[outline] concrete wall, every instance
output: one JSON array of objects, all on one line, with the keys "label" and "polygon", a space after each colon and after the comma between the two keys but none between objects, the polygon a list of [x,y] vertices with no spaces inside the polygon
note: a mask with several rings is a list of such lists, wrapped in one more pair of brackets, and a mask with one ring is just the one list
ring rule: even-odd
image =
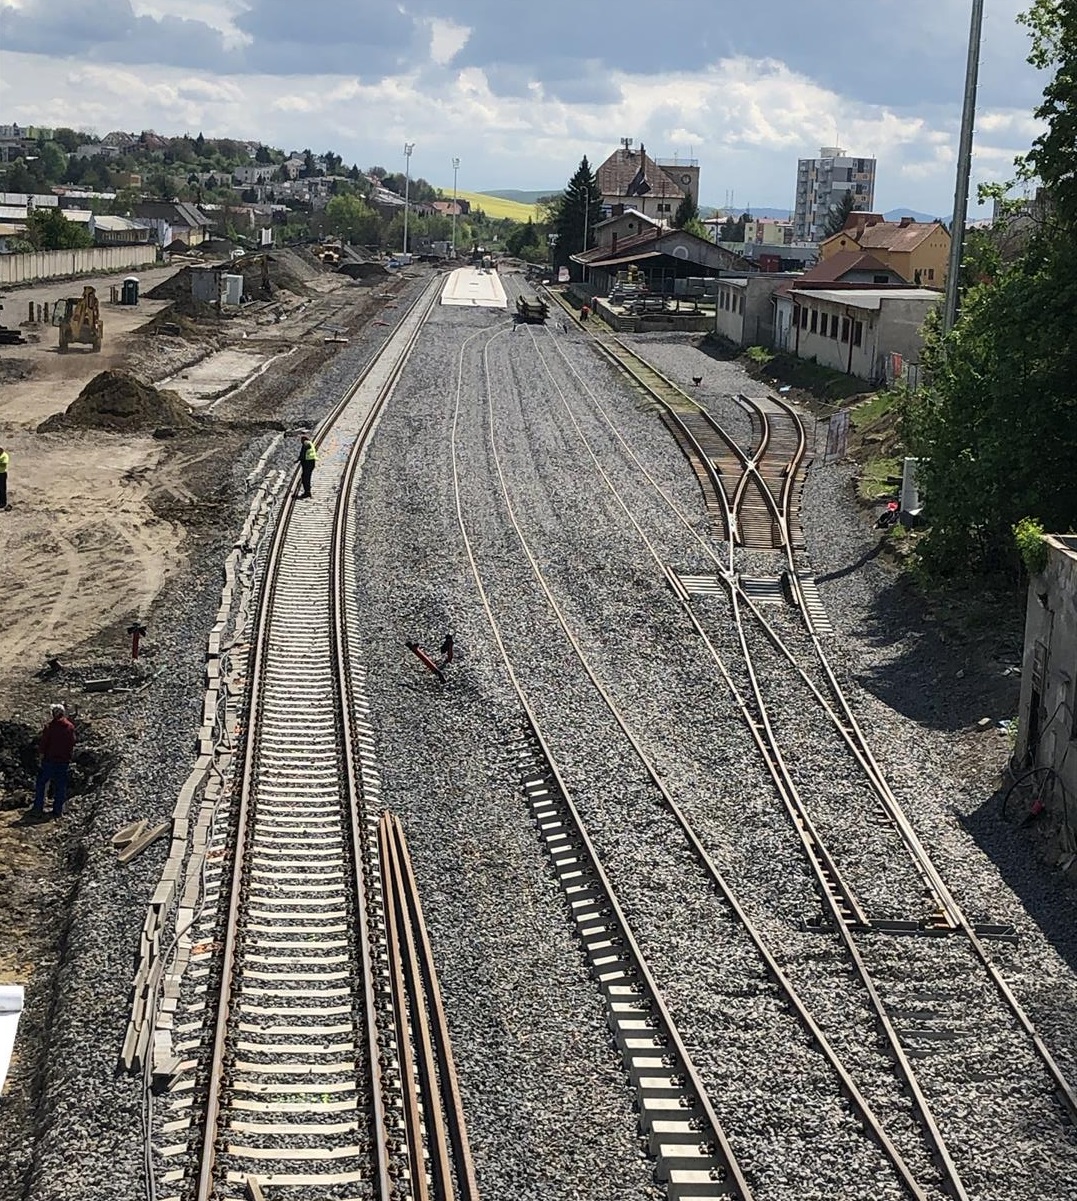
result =
[{"label": "concrete wall", "polygon": [[[786,273],[763,273],[735,281],[728,279],[718,281],[719,302],[716,315],[716,332],[741,346],[759,345],[769,347],[776,345],[774,292],[790,278]],[[723,309],[720,298],[723,291],[729,294],[728,307]],[[733,308],[732,301],[737,296],[737,308]]]},{"label": "concrete wall", "polygon": [[[1069,798],[1077,796],[1077,719],[1077,536],[1048,536],[1049,558],[1045,570],[1032,576],[1029,583],[1015,761],[1032,766],[1053,768]],[[1041,795],[1054,810],[1053,816],[1061,822],[1066,817],[1058,790],[1044,789]]]},{"label": "concrete wall", "polygon": [[0,285],[8,285],[87,274],[105,273],[150,265],[157,261],[157,249],[152,246],[136,246],[97,247],[88,249],[47,251],[0,256]]},{"label": "concrete wall", "polygon": [[[818,311],[820,320],[826,314],[828,331],[833,329],[833,318],[838,317],[838,337],[812,331],[810,326],[790,329],[787,349],[803,359],[815,359],[820,365],[870,381],[881,375],[886,356],[897,352],[905,361],[918,362],[922,346],[921,326],[934,301],[884,297],[878,310],[861,309],[813,296],[810,291],[797,292],[801,306]],[[841,337],[844,318],[861,322],[861,345],[852,345]]]}]

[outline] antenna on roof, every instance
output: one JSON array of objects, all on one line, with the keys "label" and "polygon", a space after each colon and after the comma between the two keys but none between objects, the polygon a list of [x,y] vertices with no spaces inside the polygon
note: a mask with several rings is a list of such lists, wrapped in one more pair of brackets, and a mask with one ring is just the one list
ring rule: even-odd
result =
[{"label": "antenna on roof", "polygon": [[629,137],[622,137],[619,142],[622,146],[625,154],[630,156],[632,153],[631,148],[635,139]]}]

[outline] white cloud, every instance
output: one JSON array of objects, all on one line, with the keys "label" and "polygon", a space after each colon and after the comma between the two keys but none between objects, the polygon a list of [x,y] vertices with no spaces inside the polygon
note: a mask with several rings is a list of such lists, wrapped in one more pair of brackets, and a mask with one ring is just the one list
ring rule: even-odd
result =
[{"label": "white cloud", "polygon": [[[195,75],[188,69],[160,67],[151,71],[105,64],[76,67],[27,54],[5,53],[1,75],[6,119],[28,123],[69,124],[75,119],[99,130],[154,127],[165,134],[200,128],[207,136],[258,138],[276,145],[330,147],[361,166],[397,164],[404,139],[416,142],[411,171],[438,186],[451,187],[451,158],[461,157],[461,188],[560,188],[585,154],[595,166],[617,147],[619,137],[629,135],[656,157],[692,156],[700,161],[702,203],[717,203],[730,189],[760,205],[786,206],[792,201],[797,157],[815,155],[820,145],[841,144],[853,153],[879,158],[877,208],[901,204],[931,212],[949,212],[959,113],[943,106],[918,112],[855,101],[772,59],[727,57],[700,71],[644,75],[608,70],[610,103],[574,104],[549,96],[537,80],[515,96],[495,95],[481,66],[453,71],[427,61],[375,83],[353,75]],[[977,172],[996,179],[1039,131],[1028,113],[999,106],[982,111],[977,122]],[[431,56],[449,60],[468,36],[465,27],[431,21]],[[221,11],[230,19],[239,11],[235,0]]]},{"label": "white cloud", "polygon": [[245,11],[246,5],[239,0],[131,0],[131,6],[135,16],[148,16],[158,19],[165,16],[200,21],[221,33],[224,47],[229,50],[240,48],[251,44],[252,38],[236,26],[234,19]]},{"label": "white cloud", "polygon": [[448,65],[452,60],[466,45],[471,35],[470,28],[445,20],[434,18],[429,21],[431,40],[430,56],[432,61],[440,66]]}]

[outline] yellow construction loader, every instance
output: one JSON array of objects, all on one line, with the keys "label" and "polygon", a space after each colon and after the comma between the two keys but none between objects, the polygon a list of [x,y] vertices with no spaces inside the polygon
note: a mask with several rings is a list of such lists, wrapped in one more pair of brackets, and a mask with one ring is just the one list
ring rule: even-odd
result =
[{"label": "yellow construction loader", "polygon": [[52,323],[59,328],[59,353],[66,353],[72,343],[90,344],[94,353],[101,351],[103,332],[103,324],[95,289],[91,286],[84,286],[82,297],[68,298],[55,303]]}]

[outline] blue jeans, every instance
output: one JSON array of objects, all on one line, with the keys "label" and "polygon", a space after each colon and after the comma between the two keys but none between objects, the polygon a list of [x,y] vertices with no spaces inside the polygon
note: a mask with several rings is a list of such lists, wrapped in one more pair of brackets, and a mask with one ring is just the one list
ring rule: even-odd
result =
[{"label": "blue jeans", "polygon": [[62,814],[66,798],[69,764],[50,760],[44,760],[37,776],[33,811],[38,814],[43,813],[46,786],[51,782],[53,793],[53,812],[58,816]]}]

